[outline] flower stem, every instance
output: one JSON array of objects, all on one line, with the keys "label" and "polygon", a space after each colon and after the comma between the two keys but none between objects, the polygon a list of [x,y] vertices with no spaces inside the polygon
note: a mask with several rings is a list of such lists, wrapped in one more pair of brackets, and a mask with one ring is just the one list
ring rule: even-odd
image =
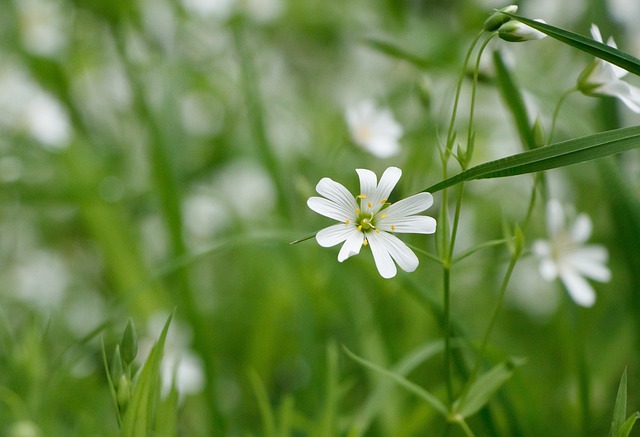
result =
[{"label": "flower stem", "polygon": [[545,144],[550,144],[554,135],[558,116],[561,107],[567,97],[578,90],[578,88],[574,86],[566,90],[560,97],[554,109],[552,118],[552,122],[548,138]]}]

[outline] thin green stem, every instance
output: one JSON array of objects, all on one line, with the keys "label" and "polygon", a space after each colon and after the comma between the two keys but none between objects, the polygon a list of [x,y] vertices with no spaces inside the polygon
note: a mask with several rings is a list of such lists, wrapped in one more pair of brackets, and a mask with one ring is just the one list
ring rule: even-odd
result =
[{"label": "thin green stem", "polygon": [[444,360],[445,379],[447,392],[448,405],[452,405],[454,400],[453,391],[453,385],[451,371],[451,364],[452,354],[451,343],[452,341],[450,299],[450,265],[444,265],[443,268],[443,311],[444,338],[445,347]]},{"label": "thin green stem", "polygon": [[577,87],[573,87],[566,90],[560,97],[554,109],[550,131],[547,139],[546,144],[551,144],[552,139],[555,132],[558,115],[561,107],[564,102],[568,96],[577,91],[578,89]]},{"label": "thin green stem", "polygon": [[490,336],[496,323],[503,304],[508,284],[511,278],[515,266],[521,255],[520,251],[516,251],[512,256],[500,288],[498,298],[495,306],[488,326],[484,333],[473,369],[463,389],[458,401],[459,405],[463,405],[470,388],[478,373],[482,364]]}]

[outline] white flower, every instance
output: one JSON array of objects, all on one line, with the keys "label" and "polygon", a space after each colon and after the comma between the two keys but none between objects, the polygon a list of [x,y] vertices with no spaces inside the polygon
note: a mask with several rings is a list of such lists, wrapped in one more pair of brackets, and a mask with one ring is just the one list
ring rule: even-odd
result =
[{"label": "white flower", "polygon": [[[640,113],[640,89],[629,84],[620,79],[627,74],[627,71],[615,65],[600,59],[597,59],[584,70],[578,79],[578,88],[583,94],[590,95],[603,95],[618,98],[634,112]],[[591,29],[591,33],[594,40],[602,43],[603,41],[598,25],[592,24]],[[616,44],[612,37],[607,40],[607,45],[616,48]]]},{"label": "white flower", "polygon": [[352,140],[356,144],[372,154],[380,158],[386,158],[398,154],[400,150],[399,140],[402,135],[402,129],[388,109],[379,109],[371,100],[365,100],[354,106],[346,109],[346,119]]},{"label": "white flower", "polygon": [[385,278],[395,277],[397,271],[394,261],[405,271],[412,272],[417,268],[419,261],[415,254],[391,232],[432,234],[436,229],[436,221],[433,217],[414,215],[430,207],[434,200],[430,193],[422,192],[388,206],[387,199],[403,173],[399,168],[391,167],[386,169],[378,184],[376,174],[367,169],[357,169],[361,187],[360,194],[355,197],[341,184],[327,178],[321,179],[315,189],[323,197],[310,197],[306,203],[314,212],[342,222],[319,231],[315,238],[322,247],[331,247],[344,242],[338,256],[340,262],[358,253],[363,245],[370,246],[379,273]]},{"label": "white flower", "polygon": [[[532,40],[538,40],[547,36],[543,33],[527,25],[515,20],[511,20],[500,26],[498,30],[498,36],[502,39],[511,42],[522,42]],[[546,23],[540,19],[536,19],[537,22]]]},{"label": "white flower", "polygon": [[567,227],[565,214],[559,202],[554,200],[547,204],[547,224],[549,240],[539,240],[534,243],[532,248],[535,255],[540,258],[540,274],[546,281],[552,281],[559,277],[573,300],[579,305],[587,307],[592,306],[595,301],[595,293],[592,287],[585,278],[601,282],[609,282],[611,275],[610,271],[606,265],[608,258],[608,252],[606,248],[600,245],[584,245],[591,235],[592,225],[590,218],[585,214],[578,214],[571,227]]}]

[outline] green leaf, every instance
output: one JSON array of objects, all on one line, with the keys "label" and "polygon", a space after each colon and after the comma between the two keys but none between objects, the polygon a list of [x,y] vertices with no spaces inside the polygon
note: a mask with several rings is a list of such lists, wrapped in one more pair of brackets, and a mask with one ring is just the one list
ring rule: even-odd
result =
[{"label": "green leaf", "polygon": [[343,346],[343,348],[347,355],[359,363],[390,378],[401,386],[424,400],[445,417],[448,415],[447,408],[440,400],[426,390],[410,381],[398,374],[383,368],[356,355]]},{"label": "green leaf", "polygon": [[[384,406],[384,402],[388,399],[390,390],[393,386],[393,380],[386,380],[385,383],[378,385],[368,398],[365,404],[355,419],[350,431],[349,435],[363,435],[380,410]],[[389,370],[393,373],[400,376],[405,376],[418,366],[444,349],[444,343],[441,339],[422,346],[407,355]]]},{"label": "green leaf", "polygon": [[489,178],[498,178],[538,172],[591,160],[640,147],[640,126],[630,127],[602,132],[557,143],[475,166],[452,177],[431,186],[424,190],[433,193],[465,181]]},{"label": "green leaf", "polygon": [[620,381],[615,403],[611,428],[609,435],[612,437],[616,436],[618,431],[622,428],[626,418],[627,392],[627,370],[626,366]]},{"label": "green leaf", "polygon": [[517,130],[521,140],[526,149],[531,150],[536,147],[532,128],[531,128],[524,100],[499,52],[495,51],[493,54],[493,59],[496,72],[497,85],[514,119]]},{"label": "green leaf", "polygon": [[453,407],[454,413],[466,418],[478,412],[490,399],[493,395],[513,374],[515,366],[522,364],[521,360],[509,360],[495,366],[484,374],[480,375],[472,385],[467,393],[456,400]]},{"label": "green leaf", "polygon": [[634,412],[628,419],[617,432],[616,437],[628,437],[635,424],[635,423],[640,417],[640,412]]},{"label": "green leaf", "polygon": [[400,59],[408,62],[422,69],[426,68],[430,65],[429,60],[420,56],[409,52],[395,43],[375,37],[368,37],[364,39],[368,45],[382,53],[394,58]]},{"label": "green leaf", "polygon": [[149,355],[135,381],[131,400],[127,406],[123,419],[120,437],[147,437],[151,435],[151,428],[153,416],[153,411],[160,380],[159,371],[166,337],[172,317],[172,315],[167,319],[160,336],[150,351]]},{"label": "green leaf", "polygon": [[640,60],[632,56],[625,52],[596,41],[573,32],[527,18],[503,12],[504,14],[533,28],[559,41],[599,58],[618,66],[632,73],[640,76]]}]

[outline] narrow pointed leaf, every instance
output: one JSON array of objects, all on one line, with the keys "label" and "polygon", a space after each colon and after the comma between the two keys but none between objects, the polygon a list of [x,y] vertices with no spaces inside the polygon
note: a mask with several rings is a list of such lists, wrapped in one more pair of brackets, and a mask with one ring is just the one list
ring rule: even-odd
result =
[{"label": "narrow pointed leaf", "polygon": [[392,379],[401,386],[424,400],[430,405],[444,416],[447,416],[447,408],[440,400],[426,390],[408,380],[402,376],[379,366],[356,355],[343,346],[345,353],[354,360],[366,367],[384,375]]},{"label": "narrow pointed leaf", "polygon": [[628,419],[617,432],[616,437],[628,437],[635,424],[635,423],[640,417],[640,412],[634,412]]},{"label": "narrow pointed leaf", "polygon": [[499,51],[493,52],[493,59],[496,72],[497,85],[504,100],[514,119],[517,130],[521,140],[526,149],[530,150],[535,148],[535,141],[523,97],[515,83]]},{"label": "narrow pointed leaf", "polygon": [[394,58],[400,59],[408,62],[418,67],[423,69],[429,66],[429,61],[425,58],[410,52],[398,44],[380,38],[372,37],[368,37],[365,41],[368,45],[382,53]]},{"label": "narrow pointed leaf", "polygon": [[615,403],[610,433],[610,437],[615,437],[617,433],[622,427],[626,419],[627,391],[627,369],[625,368],[620,381]]},{"label": "narrow pointed leaf", "polygon": [[566,166],[615,154],[640,147],[640,126],[630,127],[602,132],[557,143],[478,165],[433,185],[424,190],[433,193],[465,181],[489,178],[498,178],[538,172]]},{"label": "narrow pointed leaf", "polygon": [[164,344],[172,317],[170,316],[164,326],[160,336],[152,348],[147,359],[138,376],[134,386],[131,400],[127,407],[123,420],[120,437],[147,437],[152,435],[151,429],[154,412],[155,398],[158,392],[160,379],[159,373],[160,369],[160,365],[164,350]]},{"label": "narrow pointed leaf", "polygon": [[640,76],[640,59],[634,57],[625,52],[576,33],[530,19],[503,12],[504,14],[533,28],[559,41],[599,58],[618,66],[632,73]]},{"label": "narrow pointed leaf", "polygon": [[499,364],[477,378],[465,396],[457,400],[454,404],[454,412],[466,418],[474,414],[484,407],[499,388],[508,380],[512,377],[515,367],[519,362],[511,360]]}]

